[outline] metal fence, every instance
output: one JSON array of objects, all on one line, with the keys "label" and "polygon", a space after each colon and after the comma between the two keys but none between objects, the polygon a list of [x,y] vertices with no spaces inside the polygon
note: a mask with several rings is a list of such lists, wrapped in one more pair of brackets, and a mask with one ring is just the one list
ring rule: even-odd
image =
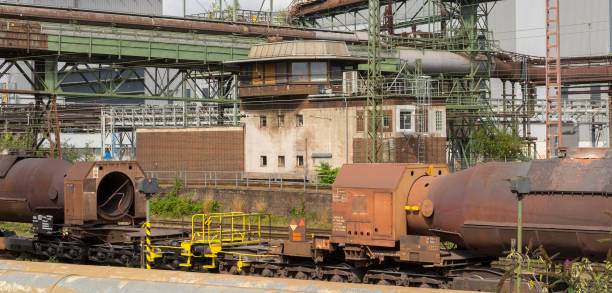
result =
[{"label": "metal fence", "polygon": [[258,173],[239,171],[146,171],[147,176],[158,179],[160,184],[165,185],[172,184],[176,181],[181,182],[183,187],[188,188],[204,187],[225,188],[244,189],[255,188],[271,190],[293,190],[312,191],[316,192],[327,191],[331,188],[331,184],[327,183],[331,178],[325,175],[306,175],[275,173]]}]

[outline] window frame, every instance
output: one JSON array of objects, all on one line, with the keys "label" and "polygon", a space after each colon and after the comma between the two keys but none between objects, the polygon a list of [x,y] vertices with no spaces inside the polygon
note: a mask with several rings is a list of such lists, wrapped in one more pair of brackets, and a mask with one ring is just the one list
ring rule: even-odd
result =
[{"label": "window frame", "polygon": [[[290,72],[291,78],[289,79],[291,83],[306,83],[310,82],[310,66],[308,61],[294,61],[290,63]],[[299,76],[303,76],[301,74],[299,75],[295,75],[294,72],[294,64],[299,64],[297,63],[302,63],[306,64],[306,68],[305,79],[296,80],[295,77]]]},{"label": "window frame", "polygon": [[278,115],[277,116],[277,121],[278,127],[285,127],[285,116],[284,114],[280,114]]},{"label": "window frame", "polygon": [[442,132],[444,129],[444,125],[443,111],[441,110],[434,110],[434,120],[435,128],[436,132]]},{"label": "window frame", "polygon": [[[329,66],[328,62],[314,61],[310,61],[309,63],[308,61],[309,75],[309,81],[315,83],[325,83],[329,81]],[[324,65],[324,74],[320,75],[316,75],[319,76],[324,76],[324,79],[316,80],[313,79],[313,72],[312,68],[313,63],[322,64]]]},{"label": "window frame", "polygon": [[260,167],[267,167],[267,156],[265,155],[260,155]]},{"label": "window frame", "polygon": [[[395,124],[396,132],[404,133],[407,132],[415,132],[415,114],[416,110],[415,106],[411,105],[405,105],[401,106],[398,106],[396,109],[395,119],[396,123]],[[402,128],[405,126],[401,124],[402,119],[402,113],[407,113],[405,112],[410,112],[410,128]]]},{"label": "window frame", "polygon": [[296,114],[296,127],[303,127],[304,125],[304,119],[303,114]]},{"label": "window frame", "polygon": [[267,119],[266,115],[259,115],[260,121],[260,125],[259,123],[260,128],[268,127],[267,126]]},{"label": "window frame", "polygon": [[[286,164],[285,156],[283,155],[279,155],[277,159],[279,169],[280,168],[284,168]],[[282,165],[281,163],[282,161]]]},{"label": "window frame", "polygon": [[296,167],[299,168],[303,168],[305,166],[304,161],[304,156],[302,155],[296,155]]}]

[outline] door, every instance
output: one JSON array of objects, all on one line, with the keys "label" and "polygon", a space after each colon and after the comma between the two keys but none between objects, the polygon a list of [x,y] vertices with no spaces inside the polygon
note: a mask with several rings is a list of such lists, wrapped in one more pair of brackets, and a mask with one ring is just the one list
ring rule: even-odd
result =
[{"label": "door", "polygon": [[374,229],[373,233],[375,237],[378,236],[383,237],[388,237],[392,236],[392,221],[393,217],[392,202],[392,193],[375,193],[374,202],[374,216],[373,223]]}]

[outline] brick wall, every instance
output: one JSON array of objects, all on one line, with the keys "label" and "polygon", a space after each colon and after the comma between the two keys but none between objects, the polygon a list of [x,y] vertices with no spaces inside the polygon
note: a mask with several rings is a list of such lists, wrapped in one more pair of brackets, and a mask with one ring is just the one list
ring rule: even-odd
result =
[{"label": "brick wall", "polygon": [[136,134],[137,138],[136,158],[145,171],[244,171],[244,132],[242,127],[212,127],[214,128],[180,129],[139,129]]},{"label": "brick wall", "polygon": [[[385,139],[380,160],[387,162],[406,163],[417,163],[418,136],[408,136],[405,137]],[[424,137],[425,141],[425,163],[446,163],[446,137],[433,137]],[[365,163],[365,140],[362,138],[353,138],[353,163]]]}]

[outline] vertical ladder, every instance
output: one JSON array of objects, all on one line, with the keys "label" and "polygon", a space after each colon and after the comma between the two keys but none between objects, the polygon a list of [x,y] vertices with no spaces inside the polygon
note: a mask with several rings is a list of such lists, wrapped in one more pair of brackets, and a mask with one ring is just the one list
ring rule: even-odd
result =
[{"label": "vertical ladder", "polygon": [[426,137],[428,134],[428,118],[431,106],[431,80],[429,76],[418,76],[416,79],[416,107],[415,111],[416,119],[416,129],[415,129],[417,137],[417,163],[424,163],[426,159]]},{"label": "vertical ladder", "polygon": [[562,103],[561,88],[562,90],[561,77],[560,48],[559,0],[546,0],[546,56],[545,60],[546,88],[546,157],[549,158],[559,156],[559,150],[562,145]]}]

